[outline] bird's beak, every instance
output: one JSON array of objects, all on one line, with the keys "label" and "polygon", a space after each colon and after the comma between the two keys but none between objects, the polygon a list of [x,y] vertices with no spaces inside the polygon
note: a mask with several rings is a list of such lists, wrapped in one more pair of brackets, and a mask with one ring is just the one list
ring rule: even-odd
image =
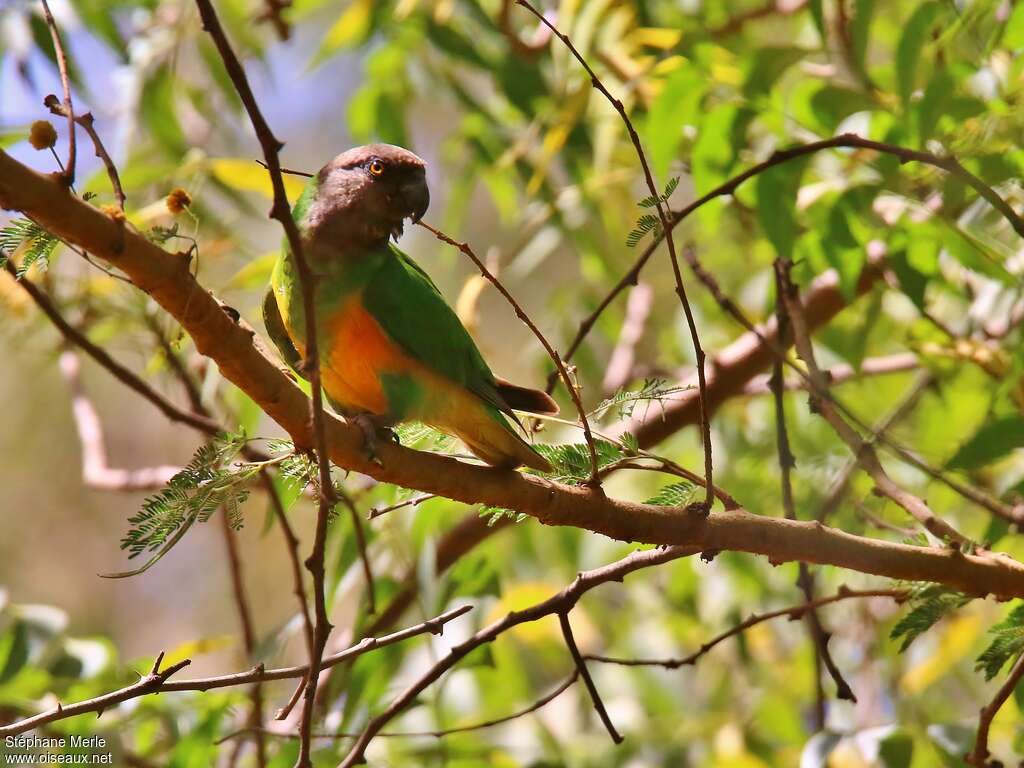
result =
[{"label": "bird's beak", "polygon": [[404,206],[413,223],[418,222],[426,212],[429,206],[430,199],[429,190],[424,176],[419,176],[401,185],[400,191]]}]

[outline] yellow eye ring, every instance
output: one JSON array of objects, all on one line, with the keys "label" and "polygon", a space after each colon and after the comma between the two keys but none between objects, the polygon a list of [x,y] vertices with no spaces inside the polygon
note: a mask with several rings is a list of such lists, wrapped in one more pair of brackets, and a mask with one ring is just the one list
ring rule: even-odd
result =
[{"label": "yellow eye ring", "polygon": [[384,164],[379,160],[375,159],[370,162],[368,168],[369,172],[374,176],[381,176],[384,172]]}]

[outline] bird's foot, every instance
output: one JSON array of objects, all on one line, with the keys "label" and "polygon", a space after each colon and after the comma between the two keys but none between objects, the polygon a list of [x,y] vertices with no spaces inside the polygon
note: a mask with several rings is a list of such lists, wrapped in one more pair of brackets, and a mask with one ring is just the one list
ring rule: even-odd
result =
[{"label": "bird's foot", "polygon": [[362,413],[349,417],[351,421],[358,426],[363,433],[364,441],[364,448],[370,461],[382,467],[383,463],[377,454],[377,449],[381,438],[398,442],[395,432],[386,424],[381,422],[380,417],[367,413]]}]

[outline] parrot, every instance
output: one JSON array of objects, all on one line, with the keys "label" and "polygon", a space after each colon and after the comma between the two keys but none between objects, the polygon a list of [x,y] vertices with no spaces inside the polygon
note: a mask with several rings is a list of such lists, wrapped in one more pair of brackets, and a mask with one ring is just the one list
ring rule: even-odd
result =
[{"label": "parrot", "polygon": [[[322,387],[332,408],[362,428],[372,457],[376,436],[401,422],[418,421],[460,439],[475,456],[492,466],[510,469],[523,466],[550,473],[550,464],[515,429],[521,426],[513,411],[547,414],[558,413],[556,401],[542,391],[514,385],[494,375],[470,335],[425,270],[394,244],[403,233],[405,218],[418,223],[430,204],[425,162],[409,150],[391,144],[372,144],[343,151],[312,177],[292,208],[306,261],[314,277],[314,302]],[[286,240],[275,262],[262,307],[266,330],[285,363],[302,376],[307,324],[296,262]]]}]

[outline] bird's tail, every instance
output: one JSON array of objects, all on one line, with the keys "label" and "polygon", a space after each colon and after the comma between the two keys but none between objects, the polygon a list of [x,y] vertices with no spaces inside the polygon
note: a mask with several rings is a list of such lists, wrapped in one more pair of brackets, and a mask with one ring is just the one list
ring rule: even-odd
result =
[{"label": "bird's tail", "polygon": [[515,410],[540,414],[558,414],[559,406],[549,395],[542,391],[515,385],[497,377],[496,382],[498,392],[509,407]]},{"label": "bird's tail", "polygon": [[497,410],[489,406],[478,418],[472,419],[471,423],[462,422],[457,428],[450,426],[446,428],[455,433],[469,448],[473,454],[492,466],[511,468],[526,466],[542,472],[551,472],[552,468],[548,461],[523,439]]}]

